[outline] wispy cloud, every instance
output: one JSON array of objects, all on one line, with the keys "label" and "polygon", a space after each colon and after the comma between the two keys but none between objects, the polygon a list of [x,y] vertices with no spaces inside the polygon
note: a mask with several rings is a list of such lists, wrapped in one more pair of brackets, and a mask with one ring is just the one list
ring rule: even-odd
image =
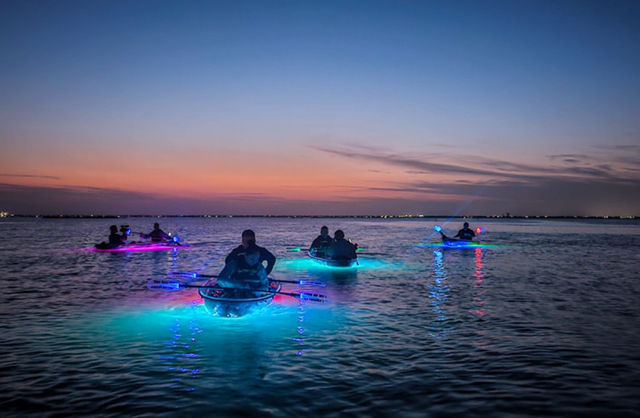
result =
[{"label": "wispy cloud", "polygon": [[[407,173],[416,174],[416,180],[399,182],[391,179],[385,183],[362,188],[359,192],[401,197],[415,196],[415,199],[461,201],[475,196],[473,207],[483,213],[498,212],[553,214],[602,214],[605,209],[624,214],[636,214],[640,205],[640,176],[629,167],[619,167],[624,157],[604,162],[602,157],[583,154],[561,154],[549,156],[550,163],[535,165],[477,157],[453,156],[461,163],[435,163],[419,158],[382,151],[360,150],[341,147],[313,147],[319,151],[351,159],[375,162],[408,169]],[[448,180],[431,181],[429,175],[419,179],[419,174],[445,174]]]},{"label": "wispy cloud", "polygon": [[[561,165],[533,165],[495,159],[463,156],[455,156],[462,163],[436,162],[428,160],[429,156],[419,158],[370,148],[358,149],[351,147],[327,147],[311,146],[315,150],[351,159],[375,162],[408,169],[407,173],[424,174],[435,174],[482,177],[485,181],[494,180],[518,180],[522,182],[537,182],[543,179],[564,177],[573,179],[577,181],[586,180],[605,180],[613,182],[629,183],[639,181],[635,176],[629,177],[629,170],[615,170],[611,164],[602,162],[600,158],[579,154],[562,154],[549,156],[549,160],[556,161],[560,160]],[[620,157],[618,162],[628,162],[624,157]],[[640,166],[640,162],[635,165]]]},{"label": "wispy cloud", "polygon": [[22,174],[0,173],[0,177],[22,178],[35,178],[44,179],[59,180],[60,178],[61,177],[46,175],[40,175]]}]

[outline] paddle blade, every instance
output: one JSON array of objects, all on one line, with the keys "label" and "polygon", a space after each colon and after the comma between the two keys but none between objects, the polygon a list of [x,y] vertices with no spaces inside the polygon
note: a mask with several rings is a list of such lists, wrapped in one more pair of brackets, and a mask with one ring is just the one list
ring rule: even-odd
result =
[{"label": "paddle blade", "polygon": [[176,271],[172,271],[167,273],[167,275],[173,276],[177,276],[194,279],[198,278],[199,275],[197,273],[193,272],[185,272]]},{"label": "paddle blade", "polygon": [[152,279],[147,283],[147,287],[149,290],[166,291],[176,291],[184,289],[184,283],[177,280],[167,279]]},{"label": "paddle blade", "polygon": [[303,301],[307,301],[322,302],[322,303],[327,302],[327,297],[324,295],[319,294],[299,293],[298,295],[299,299]]},{"label": "paddle blade", "polygon": [[440,225],[436,225],[435,224],[434,229],[436,232],[440,232],[442,231],[442,227]]},{"label": "paddle blade", "polygon": [[301,280],[297,282],[299,285],[306,286],[311,286],[326,287],[326,283],[322,282],[305,280]]},{"label": "paddle blade", "polygon": [[300,280],[281,280],[273,277],[269,277],[269,281],[271,282],[286,283],[295,284],[305,286],[314,286],[325,287],[326,283],[321,282],[302,279]]}]

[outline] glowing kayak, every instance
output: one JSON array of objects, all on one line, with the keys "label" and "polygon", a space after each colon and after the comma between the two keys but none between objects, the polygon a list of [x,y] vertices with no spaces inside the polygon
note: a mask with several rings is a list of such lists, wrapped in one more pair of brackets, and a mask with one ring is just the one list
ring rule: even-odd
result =
[{"label": "glowing kayak", "polygon": [[332,267],[354,267],[357,263],[357,258],[349,259],[332,259],[328,257],[322,257],[313,251],[309,251],[308,256],[315,261],[321,264]]},{"label": "glowing kayak", "polygon": [[223,317],[241,317],[257,310],[269,304],[274,298],[276,292],[281,290],[282,285],[277,282],[270,282],[269,286],[270,292],[251,290],[247,289],[199,289],[198,291],[204,302],[206,309],[212,314]]},{"label": "glowing kayak", "polygon": [[133,252],[156,251],[176,250],[175,249],[188,247],[188,245],[180,243],[172,242],[141,242],[139,243],[131,243],[116,247],[110,247],[109,244],[104,243],[96,244],[95,248],[91,249],[91,251],[98,252]]},{"label": "glowing kayak", "polygon": [[446,247],[462,248],[473,247],[477,247],[481,243],[477,242],[452,238],[447,238],[443,237],[442,242],[443,246]]}]

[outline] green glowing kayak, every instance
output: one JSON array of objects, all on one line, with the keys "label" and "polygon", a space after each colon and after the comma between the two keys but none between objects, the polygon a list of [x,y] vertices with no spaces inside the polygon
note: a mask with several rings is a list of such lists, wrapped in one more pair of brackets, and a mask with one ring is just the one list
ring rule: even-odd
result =
[{"label": "green glowing kayak", "polygon": [[333,259],[326,256],[322,256],[314,251],[309,251],[308,256],[315,261],[321,264],[332,267],[354,267],[357,263],[357,258],[347,259]]}]

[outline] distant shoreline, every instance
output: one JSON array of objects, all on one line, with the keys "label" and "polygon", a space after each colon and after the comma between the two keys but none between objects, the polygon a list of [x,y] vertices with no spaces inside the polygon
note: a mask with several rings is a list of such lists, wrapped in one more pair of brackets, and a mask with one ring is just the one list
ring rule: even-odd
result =
[{"label": "distant shoreline", "polygon": [[36,215],[8,214],[4,213],[0,218],[33,218],[56,219],[115,219],[138,218],[302,218],[317,219],[326,218],[333,219],[340,218],[363,219],[440,219],[444,218],[449,219],[640,219],[640,216],[631,215],[629,216],[573,216],[569,215],[561,216],[535,215],[467,215],[461,216],[439,215],[227,215],[116,215]]}]

